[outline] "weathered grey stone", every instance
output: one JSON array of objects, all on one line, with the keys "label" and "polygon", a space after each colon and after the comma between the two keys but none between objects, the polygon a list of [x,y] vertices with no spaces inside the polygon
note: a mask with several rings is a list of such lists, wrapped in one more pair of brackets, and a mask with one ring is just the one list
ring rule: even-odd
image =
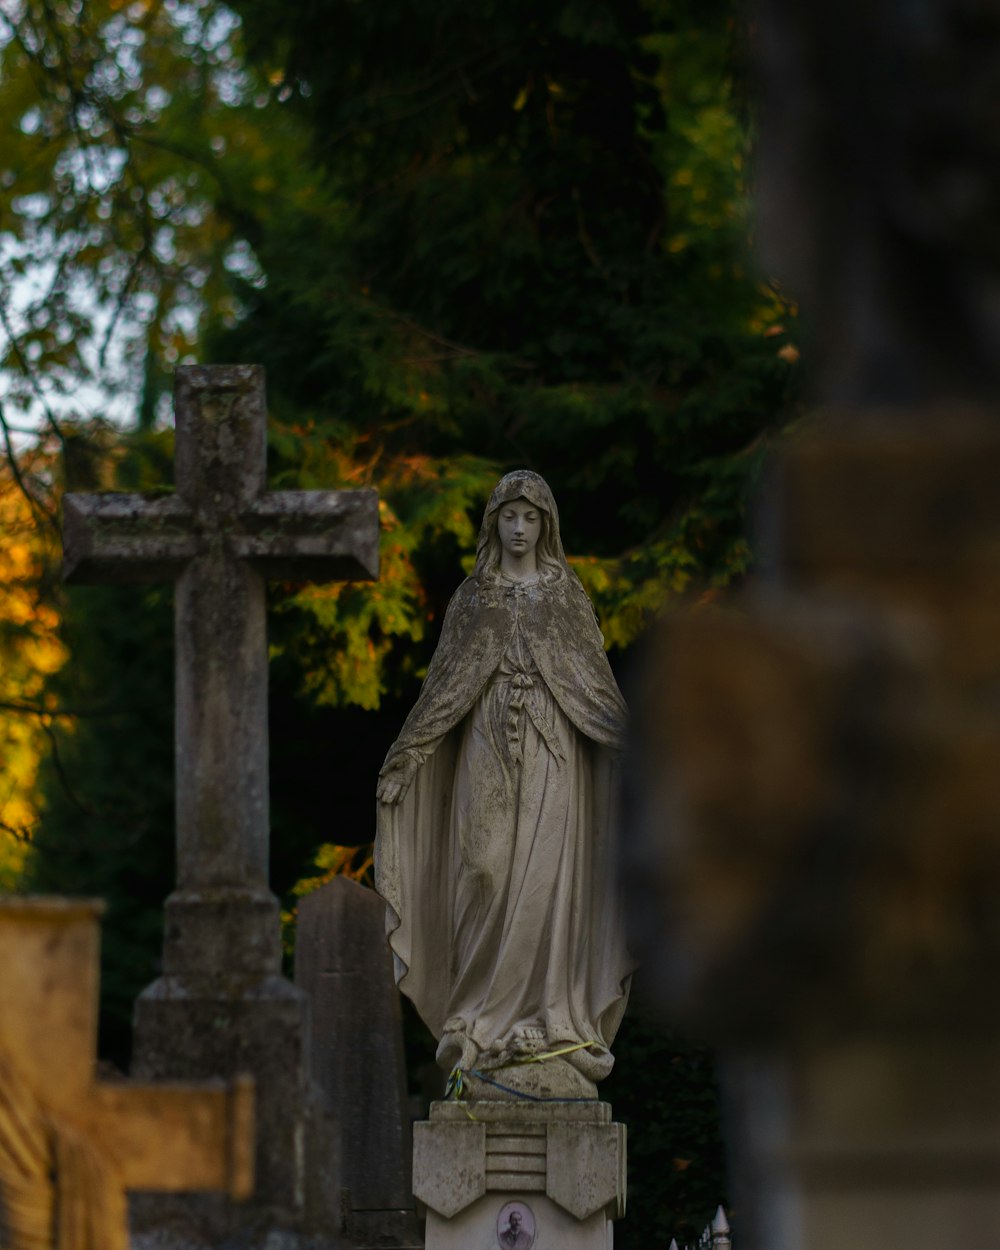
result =
[{"label": "weathered grey stone", "polygon": [[497,1214],[508,1202],[528,1202],[544,1239],[535,1245],[572,1248],[610,1246],[611,1222],[625,1213],[625,1127],[611,1121],[611,1107],[605,1103],[548,1103],[476,1101],[467,1103],[434,1103],[429,1121],[414,1125],[414,1193],[427,1210],[426,1250],[503,1246],[497,1239]]},{"label": "weathered grey stone", "polygon": [[[465,1103],[441,1102],[432,1105],[430,1120],[415,1126],[414,1185],[418,1200],[449,1218],[483,1192],[543,1192],[576,1219],[584,1219],[602,1208],[614,1219],[625,1213],[625,1127],[611,1122],[611,1107],[605,1103],[547,1103],[474,1101]],[[459,1167],[450,1166],[454,1160],[462,1160]]]},{"label": "weathered grey stone", "polygon": [[625,1126],[621,1124],[599,1125],[583,1125],[554,1122],[548,1125],[548,1163],[546,1179],[546,1193],[556,1204],[579,1220],[584,1220],[596,1212],[610,1208],[614,1209],[614,1218],[621,1218],[625,1212],[625,1169],[626,1163]]},{"label": "weathered grey stone", "polygon": [[[537,1104],[525,1101],[496,1102],[478,1101],[474,1104],[477,1121],[489,1124],[529,1125],[539,1122],[540,1109]],[[556,1118],[560,1122],[591,1124],[612,1124],[612,1111],[610,1103],[597,1100],[583,1103],[561,1102],[547,1109],[548,1118]],[[455,1101],[435,1101],[430,1107],[430,1122],[455,1122],[468,1121],[469,1103]]]},{"label": "weathered grey stone", "polygon": [[[306,1167],[307,1145],[318,1128],[311,1106],[305,996],[280,977],[279,907],[268,886],[268,775],[265,577],[370,579],[377,576],[378,515],[376,492],[266,492],[266,412],[263,369],[240,365],[179,368],[175,380],[176,439],[174,496],[66,496],[65,575],[73,581],[109,581],[175,578],[177,890],[166,902],[163,975],[136,1003],[134,1069],[148,1077],[229,1075],[249,1069],[258,1081],[257,1191],[252,1205],[237,1210],[208,1202],[184,1208],[215,1235],[267,1224],[303,1228],[316,1218],[335,1226],[329,1170],[322,1158]],[[155,1218],[167,1218],[162,1202]]]},{"label": "weathered grey stone", "polygon": [[415,1124],[413,1129],[414,1143],[413,1182],[414,1195],[418,1201],[446,1218],[450,1218],[486,1192],[486,1126],[467,1118],[464,1122],[434,1124],[428,1121]]},{"label": "weathered grey stone", "polygon": [[544,1195],[530,1193],[487,1194],[450,1221],[432,1211],[428,1212],[425,1236],[426,1250],[506,1250],[498,1235],[498,1225],[502,1211],[510,1202],[515,1201],[529,1212],[535,1231],[530,1250],[613,1250],[613,1226],[602,1212],[580,1222],[560,1208]]},{"label": "weathered grey stone", "polygon": [[[267,1209],[266,1220],[283,1211],[305,1213],[305,1142],[309,1093],[308,1044],[304,995],[282,977],[264,978],[228,997],[188,987],[180,977],[163,977],[145,991],[137,1007],[137,1051],[133,1064],[133,1075],[150,1080],[168,1073],[171,1079],[200,1080],[227,1071],[253,1073],[260,1089],[256,1159],[260,1170],[253,1203]],[[198,1221],[219,1237],[229,1232],[235,1218],[238,1224],[254,1218],[250,1211],[234,1211],[219,1199],[184,1200],[189,1210],[200,1212]],[[151,1222],[158,1218],[153,1212],[167,1212],[175,1205],[171,1199],[144,1203]]]},{"label": "weathered grey stone", "polygon": [[[614,1062],[609,1050],[626,1005],[632,962],[626,950],[614,858],[618,822],[617,785],[627,712],[606,656],[592,606],[562,550],[556,501],[538,473],[518,470],[500,479],[485,509],[475,570],[456,591],[420,695],[379,774],[376,885],[385,900],[398,981],[438,1040],[437,1061],[447,1071],[503,1070],[499,1080],[546,1097],[592,1097]],[[540,1071],[518,1070],[512,1063],[556,1053],[561,1058]],[[472,1089],[473,1097],[497,1097],[485,1081]]]},{"label": "weathered grey stone", "polygon": [[557,1058],[537,1063],[510,1064],[493,1070],[484,1065],[462,1075],[466,1088],[466,1097],[472,1100],[492,1100],[510,1103],[512,1090],[528,1099],[591,1099],[597,1102],[597,1088],[594,1082],[586,1077],[563,1058]]},{"label": "weathered grey stone", "polygon": [[324,1096],[324,1108],[334,1127],[339,1180],[348,1235],[369,1244],[411,1244],[417,1239],[410,1179],[411,1142],[399,996],[394,985],[391,954],[384,934],[384,904],[376,893],[345,877],[339,877],[299,901],[296,938],[295,983],[310,998],[312,1073]]}]

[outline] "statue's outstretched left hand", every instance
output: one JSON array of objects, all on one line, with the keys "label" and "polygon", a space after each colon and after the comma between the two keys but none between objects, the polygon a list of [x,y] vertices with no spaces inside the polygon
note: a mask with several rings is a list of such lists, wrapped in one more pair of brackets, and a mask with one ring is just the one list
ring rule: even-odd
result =
[{"label": "statue's outstretched left hand", "polygon": [[397,804],[403,799],[411,784],[417,769],[417,763],[407,755],[400,755],[380,775],[376,791],[378,801],[392,805]]}]

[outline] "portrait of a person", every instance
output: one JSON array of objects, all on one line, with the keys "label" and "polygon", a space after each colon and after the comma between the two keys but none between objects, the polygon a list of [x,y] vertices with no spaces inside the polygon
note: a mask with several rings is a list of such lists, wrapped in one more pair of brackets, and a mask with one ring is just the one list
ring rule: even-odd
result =
[{"label": "portrait of a person", "polygon": [[525,1224],[523,1215],[519,1208],[515,1207],[508,1214],[506,1227],[499,1232],[499,1241],[504,1250],[529,1250],[534,1239],[533,1234]]},{"label": "portrait of a person", "polygon": [[500,1212],[500,1218],[496,1222],[496,1238],[503,1250],[530,1250],[535,1241],[535,1221],[528,1209],[518,1203],[509,1203]]}]

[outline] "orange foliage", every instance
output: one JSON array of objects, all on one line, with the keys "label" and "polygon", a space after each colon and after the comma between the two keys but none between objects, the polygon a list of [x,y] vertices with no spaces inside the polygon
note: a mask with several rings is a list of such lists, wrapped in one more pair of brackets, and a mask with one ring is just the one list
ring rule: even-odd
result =
[{"label": "orange foliage", "polygon": [[0,468],[0,888],[12,888],[27,855],[32,828],[37,818],[34,793],[39,764],[47,748],[47,731],[55,711],[52,696],[46,693],[46,679],[65,661],[65,651],[59,637],[59,612],[44,588],[58,557],[56,537],[51,527],[40,523],[6,465]]}]

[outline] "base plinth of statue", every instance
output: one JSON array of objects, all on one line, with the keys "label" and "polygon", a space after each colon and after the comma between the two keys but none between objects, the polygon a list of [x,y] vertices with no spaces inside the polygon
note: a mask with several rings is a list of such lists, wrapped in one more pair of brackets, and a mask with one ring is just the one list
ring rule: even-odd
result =
[{"label": "base plinth of statue", "polygon": [[463,1098],[473,1102],[481,1100],[508,1102],[522,1100],[537,1100],[573,1102],[584,1101],[597,1102],[597,1086],[563,1058],[554,1058],[541,1062],[525,1062],[492,1068],[486,1063],[463,1075]]},{"label": "base plinth of statue", "polygon": [[626,1126],[612,1121],[610,1104],[596,1100],[539,1102],[512,1099],[506,1102],[492,1099],[432,1103],[429,1120],[414,1125],[413,1186],[419,1208],[426,1214],[425,1250],[586,1250],[610,1250],[614,1220],[625,1214]]}]

